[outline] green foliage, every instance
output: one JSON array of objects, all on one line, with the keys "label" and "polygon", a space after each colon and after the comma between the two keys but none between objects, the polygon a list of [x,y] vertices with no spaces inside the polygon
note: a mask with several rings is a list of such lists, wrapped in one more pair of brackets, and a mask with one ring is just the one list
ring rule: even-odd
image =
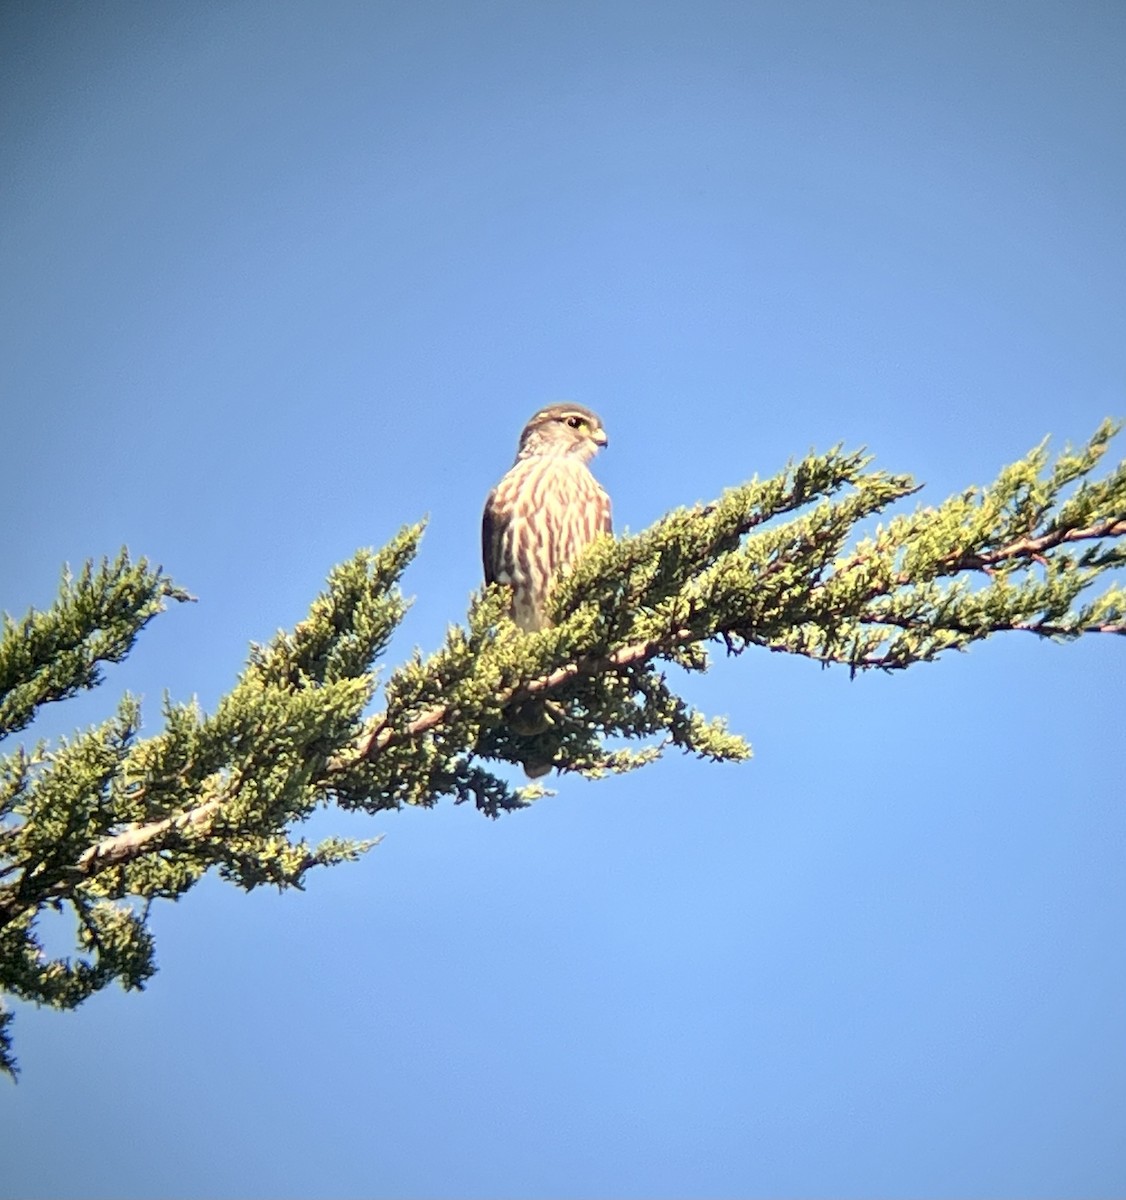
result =
[{"label": "green foliage", "polygon": [[[0,985],[14,997],[69,1009],[115,979],[127,988],[141,988],[155,968],[146,908],[155,898],[177,899],[213,867],[222,877],[248,890],[261,884],[299,888],[309,868],[354,859],[374,843],[330,838],[314,847],[289,832],[327,798],[325,775],[328,758],[356,739],[376,682],[371,668],[407,609],[396,583],[418,547],[422,526],[406,529],[378,554],[364,551],[332,571],[325,591],[293,633],[281,633],[267,646],[255,646],[234,688],[208,717],[194,704],[165,704],[162,732],[140,740],[138,704],[126,695],[113,719],[53,747],[20,748],[0,761]],[[0,660],[8,672],[0,697],[1,737],[23,728],[38,705],[96,683],[96,663],[122,658],[138,631],[167,598],[186,598],[160,572],[121,556],[112,567],[65,579],[53,611],[5,623]],[[49,959],[37,934],[37,918],[48,907],[72,913],[79,957]],[[6,1020],[0,1024],[0,1067],[14,1071]]]},{"label": "green foliage", "polygon": [[150,569],[144,558],[133,565],[124,550],[112,564],[106,559],[96,568],[88,562],[76,580],[65,572],[57,601],[47,613],[32,611],[18,623],[4,613],[0,627],[0,730],[5,735],[26,728],[41,705],[66,698],[102,682],[98,664],[120,662],[130,651],[140,630],[163,608],[165,599],[187,600],[191,598],[158,569]]},{"label": "green foliage", "polygon": [[[911,478],[870,470],[866,457],[837,448],[728,491],[712,505],[674,511],[641,534],[599,540],[554,591],[552,628],[526,635],[507,620],[504,590],[489,587],[433,655],[416,654],[387,677],[372,715],[378,680],[373,667],[408,608],[398,582],[418,548],[422,526],[408,527],[379,552],[362,551],[333,571],[305,621],[251,651],[247,667],[213,714],[166,700],[160,733],[141,739],[137,701],[126,695],[109,721],[54,746],[20,747],[0,761],[0,988],[23,1000],[69,1009],[112,981],[139,990],[156,968],[147,914],[153,900],[179,898],[210,869],[240,887],[301,887],[310,868],[354,859],[375,843],[333,838],[312,846],[293,832],[321,804],[371,812],[407,804],[430,806],[446,795],[492,816],[530,804],[544,789],[510,783],[507,767],[532,760],[595,778],[644,766],[671,747],[719,762],[749,757],[745,741],[695,710],[674,692],[669,673],[706,671],[710,646],[734,655],[759,646],[857,670],[900,669],[1008,630],[1067,640],[1089,632],[1126,633],[1126,596],[1112,573],[1126,561],[1126,463],[1099,480],[1090,479],[1115,430],[1108,421],[1086,447],[1050,462],[1044,445],[1003,471],[993,484],[887,520],[856,541],[858,528],[917,490]],[[5,616],[0,646],[0,738],[25,729],[40,706],[99,683],[99,664],[123,659],[141,628],[168,600],[189,598],[159,571],[125,556],[65,577],[54,607],[16,622]],[[74,920],[77,955],[52,959],[44,950],[37,922],[51,908]],[[0,1067],[14,1073],[8,1014],[0,1013]],[[1099,596],[1089,594],[1104,575],[1111,581]],[[521,719],[531,705],[546,721]]]}]

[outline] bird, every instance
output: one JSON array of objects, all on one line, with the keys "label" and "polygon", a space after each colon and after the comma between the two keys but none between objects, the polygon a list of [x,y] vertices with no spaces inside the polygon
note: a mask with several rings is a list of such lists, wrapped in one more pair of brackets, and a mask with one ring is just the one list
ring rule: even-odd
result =
[{"label": "bird", "polygon": [[[611,501],[587,465],[609,442],[601,420],[593,411],[575,403],[557,403],[538,410],[528,421],[521,434],[514,464],[487,497],[482,520],[482,547],[485,582],[507,585],[511,592],[509,615],[520,629],[531,633],[549,626],[546,608],[553,582],[573,564],[583,549],[602,533],[612,533]],[[550,764],[524,763],[527,774],[535,779],[551,770]],[[545,726],[542,704],[538,716],[539,729],[513,723],[518,732],[539,732]]]}]

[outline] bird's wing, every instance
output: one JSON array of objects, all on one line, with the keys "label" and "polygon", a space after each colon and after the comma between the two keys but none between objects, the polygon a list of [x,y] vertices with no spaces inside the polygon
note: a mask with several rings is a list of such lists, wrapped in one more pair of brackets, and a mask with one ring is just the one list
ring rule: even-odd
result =
[{"label": "bird's wing", "polygon": [[487,497],[482,519],[482,554],[484,577],[486,585],[496,582],[495,566],[497,558],[497,544],[501,531],[500,523],[495,513],[496,488]]},{"label": "bird's wing", "polygon": [[603,489],[599,488],[599,511],[596,523],[596,533],[612,534],[612,519],[611,502],[608,495]]}]

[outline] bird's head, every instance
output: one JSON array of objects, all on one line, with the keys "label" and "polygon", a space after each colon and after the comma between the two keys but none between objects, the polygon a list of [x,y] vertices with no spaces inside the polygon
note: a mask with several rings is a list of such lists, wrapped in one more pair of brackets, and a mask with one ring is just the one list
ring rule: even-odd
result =
[{"label": "bird's head", "polygon": [[535,455],[562,455],[578,457],[584,462],[589,461],[599,450],[608,444],[608,439],[599,417],[589,409],[573,403],[560,403],[541,409],[529,421],[521,434],[518,457],[523,458]]}]

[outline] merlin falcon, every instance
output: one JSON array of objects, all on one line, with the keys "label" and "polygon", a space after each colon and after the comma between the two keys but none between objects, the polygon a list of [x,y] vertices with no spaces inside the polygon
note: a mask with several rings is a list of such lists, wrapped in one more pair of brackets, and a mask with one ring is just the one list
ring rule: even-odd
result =
[{"label": "merlin falcon", "polygon": [[[546,407],[531,417],[521,435],[515,463],[487,497],[481,526],[485,582],[506,585],[511,589],[510,616],[521,629],[531,632],[547,627],[546,607],[552,584],[578,557],[582,550],[600,534],[612,532],[610,499],[586,465],[608,442],[600,417],[578,404],[563,403]],[[550,765],[528,763],[525,770],[534,777],[550,770]]]},{"label": "merlin falcon", "polygon": [[508,585],[512,590],[511,617],[526,632],[547,626],[546,605],[553,581],[576,560],[582,550],[600,534],[611,532],[611,500],[590,472],[587,463],[609,442],[599,417],[584,406],[563,403],[543,408],[530,419],[521,434],[516,462],[488,496],[481,529],[485,582]]}]

